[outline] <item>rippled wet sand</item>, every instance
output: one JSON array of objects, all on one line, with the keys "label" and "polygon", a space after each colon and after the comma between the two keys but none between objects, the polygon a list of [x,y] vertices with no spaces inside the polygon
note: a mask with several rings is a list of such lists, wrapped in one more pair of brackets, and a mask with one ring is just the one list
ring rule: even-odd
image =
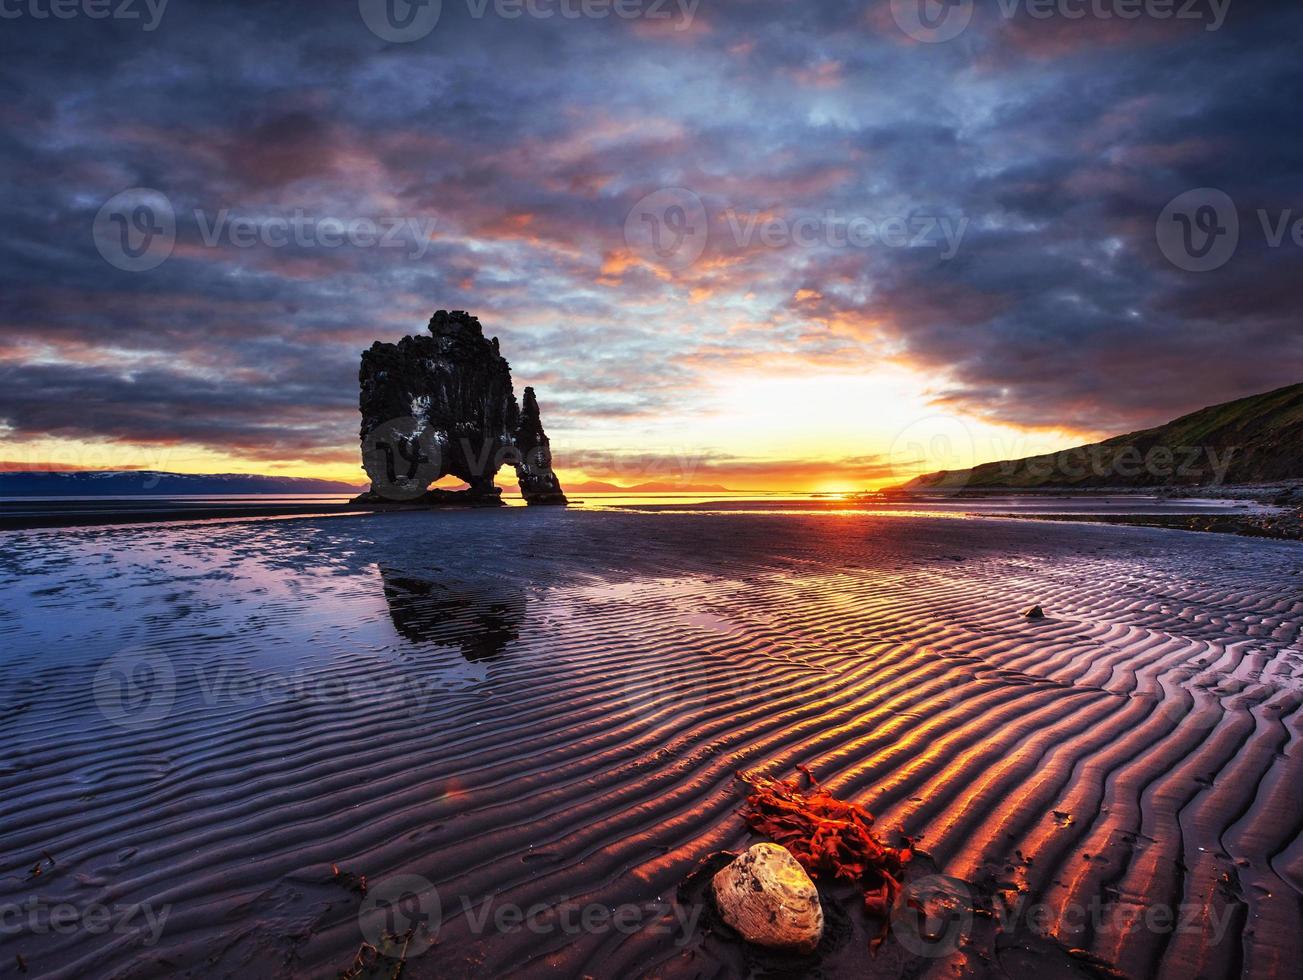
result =
[{"label": "rippled wet sand", "polygon": [[[332,879],[331,866],[366,876],[373,893],[398,875],[418,875],[438,888],[439,944],[409,959],[406,976],[724,976],[754,966],[675,896],[699,860],[744,843],[737,769],[787,774],[800,762],[878,815],[880,827],[922,836],[920,871],[939,872],[1024,908],[997,942],[983,922],[947,957],[919,957],[892,939],[872,961],[851,928],[820,959],[826,974],[1016,975],[1029,969],[1094,969],[1076,948],[1131,976],[1291,976],[1303,953],[1303,784],[1299,743],[1303,697],[1303,545],[1130,528],[836,513],[634,513],[509,510],[0,534],[0,858],[0,903],[167,910],[161,926],[56,933],[22,914],[0,940],[7,961],[21,954],[33,975],[337,975],[362,943],[361,894]],[[575,909],[508,932],[493,924],[501,907]],[[628,929],[598,922],[598,907],[627,910]],[[1185,916],[1177,929],[1144,918],[1154,907]],[[1048,612],[1041,622],[1018,615],[1034,601]]]}]

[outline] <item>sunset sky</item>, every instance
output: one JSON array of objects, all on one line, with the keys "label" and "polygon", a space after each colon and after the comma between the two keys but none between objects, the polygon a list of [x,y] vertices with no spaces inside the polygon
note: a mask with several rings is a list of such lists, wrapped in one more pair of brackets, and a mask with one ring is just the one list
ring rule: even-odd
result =
[{"label": "sunset sky", "polygon": [[[917,472],[1043,451],[1165,421],[1192,409],[1303,380],[1298,301],[1303,249],[1287,232],[1276,246],[1259,216],[1303,218],[1299,4],[1194,3],[1195,18],[1032,17],[1014,3],[979,3],[969,26],[952,39],[912,37],[889,1],[629,0],[630,16],[561,16],[607,5],[537,1],[534,15],[513,3],[443,0],[437,22],[419,39],[387,42],[366,25],[369,2],[137,2],[140,20],[35,17],[49,3],[22,1],[0,24],[0,160],[7,178],[0,190],[0,460],[6,465],[274,473],[365,481],[358,462],[357,366],[362,348],[423,330],[435,309],[469,309],[499,338],[519,388],[535,385],[563,481],[693,481],[747,488],[846,490],[900,482]],[[1174,197],[1204,187],[1229,194],[1242,226],[1236,254],[1213,272],[1180,269],[1159,247],[1155,224]],[[108,259],[95,223],[107,201],[144,187],[175,212],[175,247],[155,268],[133,272]],[[352,229],[359,241],[328,244],[333,227]],[[363,242],[369,221],[392,240]]]}]

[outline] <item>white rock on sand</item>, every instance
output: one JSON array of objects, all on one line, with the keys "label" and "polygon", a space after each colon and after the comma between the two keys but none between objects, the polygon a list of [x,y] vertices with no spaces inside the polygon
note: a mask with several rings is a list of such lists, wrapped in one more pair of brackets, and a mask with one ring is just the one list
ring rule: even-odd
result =
[{"label": "white rock on sand", "polygon": [[761,946],[809,953],[817,946],[822,936],[824,919],[816,888],[807,873],[786,848],[772,843],[760,843],[753,846],[715,875],[712,884],[715,901],[724,920],[747,940]]}]

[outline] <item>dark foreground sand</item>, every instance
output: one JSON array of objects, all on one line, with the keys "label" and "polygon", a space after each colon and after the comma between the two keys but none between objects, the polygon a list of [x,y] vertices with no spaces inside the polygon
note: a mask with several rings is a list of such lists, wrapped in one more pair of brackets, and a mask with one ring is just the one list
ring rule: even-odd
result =
[{"label": "dark foreground sand", "polygon": [[[203,525],[11,532],[0,538],[0,968],[35,976],[337,976],[386,921],[434,923],[438,943],[410,953],[404,976],[710,977],[779,969],[836,976],[1085,976],[1115,969],[1131,977],[1294,977],[1303,958],[1303,545],[1137,528],[853,514],[642,513],[505,510]],[[702,911],[693,868],[716,852],[750,843],[739,816],[738,768],[787,775],[800,762],[878,815],[880,827],[922,836],[910,887],[933,917],[901,911],[892,940],[871,957],[862,919],[847,896],[829,895],[831,934],[814,962],[749,956]],[[1045,605],[1043,622],[1017,615],[1031,601]],[[366,874],[368,897],[348,883]]]}]

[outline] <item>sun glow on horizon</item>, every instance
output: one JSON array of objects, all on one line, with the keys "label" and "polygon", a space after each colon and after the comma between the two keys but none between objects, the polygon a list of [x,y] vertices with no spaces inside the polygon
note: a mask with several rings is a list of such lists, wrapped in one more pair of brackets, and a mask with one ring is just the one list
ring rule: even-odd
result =
[{"label": "sun glow on horizon", "polygon": [[[625,487],[648,483],[689,486],[721,486],[740,491],[781,491],[844,494],[899,485],[919,474],[1053,451],[1092,440],[1094,434],[1040,430],[995,424],[935,403],[935,381],[892,363],[869,372],[836,371],[812,375],[769,372],[739,373],[723,378],[680,412],[623,422],[597,420],[581,428],[548,426],[562,485],[601,482]],[[186,443],[145,444],[48,438],[28,441],[7,440],[0,452],[0,466],[7,469],[155,470],[194,474],[233,473],[312,478],[362,486],[369,482],[350,446],[316,459],[270,459]],[[508,489],[514,485],[509,467],[498,474],[498,483]]]}]

